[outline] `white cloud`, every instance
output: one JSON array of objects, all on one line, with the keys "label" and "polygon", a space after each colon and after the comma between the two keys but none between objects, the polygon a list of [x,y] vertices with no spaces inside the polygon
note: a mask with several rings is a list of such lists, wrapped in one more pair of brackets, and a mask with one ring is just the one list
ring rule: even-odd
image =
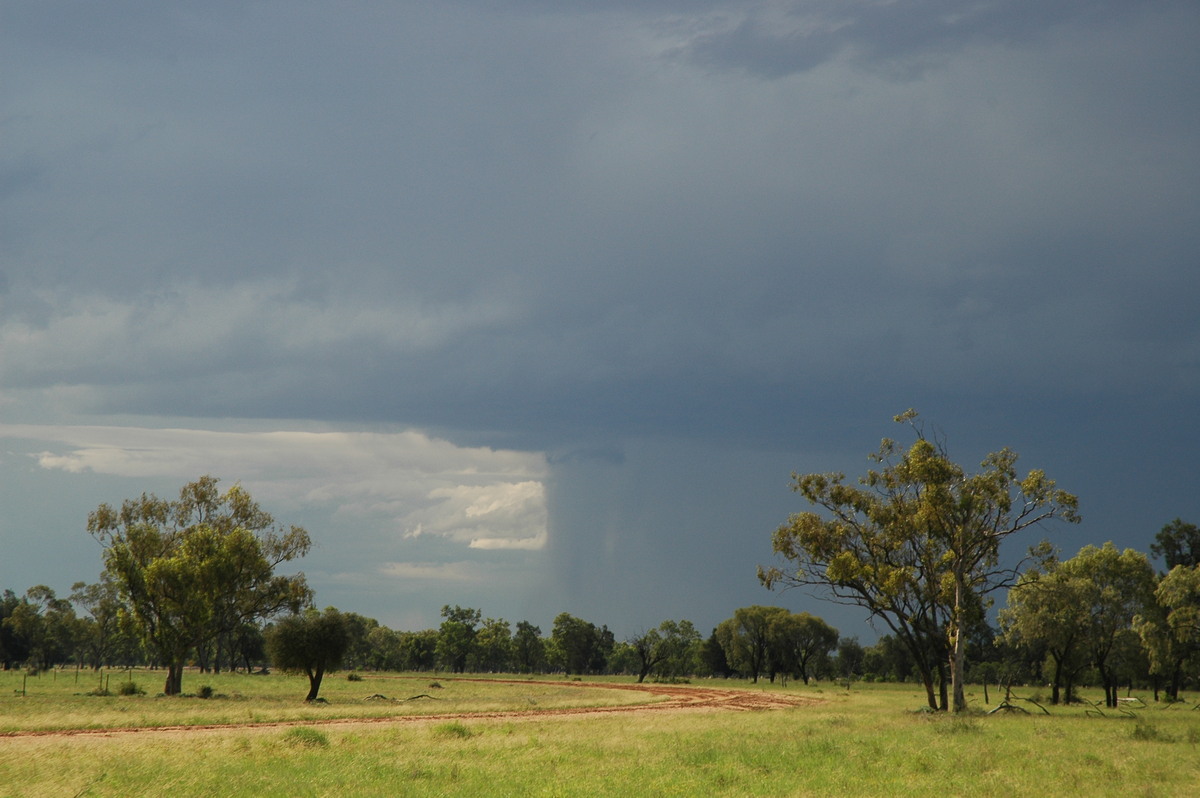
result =
[{"label": "white cloud", "polygon": [[388,562],[380,566],[379,572],[386,576],[398,579],[439,582],[473,582],[479,577],[478,570],[474,564],[465,562],[437,563],[397,562]]},{"label": "white cloud", "polygon": [[42,469],[143,478],[171,477],[184,481],[208,473],[241,481],[267,506],[323,507],[358,524],[391,531],[395,540],[426,535],[481,549],[541,549],[546,543],[545,457],[541,454],[458,446],[413,430],[391,433],[320,431],[226,431],[96,426],[0,425],[0,437],[33,443],[27,453]]}]

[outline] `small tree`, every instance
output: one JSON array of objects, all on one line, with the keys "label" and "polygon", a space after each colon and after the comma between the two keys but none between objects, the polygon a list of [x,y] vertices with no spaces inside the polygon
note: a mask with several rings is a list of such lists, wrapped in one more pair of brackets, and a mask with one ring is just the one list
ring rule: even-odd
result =
[{"label": "small tree", "polygon": [[266,636],[268,653],[274,666],[285,672],[306,674],[311,687],[305,700],[309,702],[316,700],[325,673],[339,666],[350,642],[348,626],[345,617],[334,608],[327,608],[322,614],[311,608],[302,614],[285,617],[269,628]]},{"label": "small tree", "polygon": [[442,664],[456,674],[465,672],[468,662],[475,650],[475,640],[478,632],[477,627],[483,617],[480,609],[463,608],[457,605],[452,608],[446,604],[440,612],[445,621],[440,625],[437,646],[437,655]]}]

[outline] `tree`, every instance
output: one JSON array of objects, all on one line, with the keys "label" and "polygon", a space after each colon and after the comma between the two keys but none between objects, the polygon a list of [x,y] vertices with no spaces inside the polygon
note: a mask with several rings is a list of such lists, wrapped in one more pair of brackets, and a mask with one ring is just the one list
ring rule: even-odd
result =
[{"label": "tree", "polygon": [[1029,569],[1009,592],[1006,608],[1000,611],[999,619],[1006,641],[1036,651],[1043,651],[1037,657],[1049,656],[1053,667],[1051,682],[1051,701],[1055,704],[1071,701],[1075,677],[1086,661],[1084,652],[1088,621],[1085,594],[1086,588],[1071,569],[1063,570],[1060,561],[1051,557],[1038,567]]},{"label": "tree", "polygon": [[400,632],[400,651],[404,669],[419,671],[429,671],[435,668],[437,661],[436,649],[439,635],[437,630],[429,629],[415,632]]},{"label": "tree", "polygon": [[770,660],[772,622],[775,618],[788,615],[788,611],[784,608],[755,605],[735,610],[734,615],[717,626],[716,635],[724,651],[727,662],[744,676],[757,683],[760,674],[768,671]]},{"label": "tree", "polygon": [[597,627],[593,624],[564,612],[555,617],[552,629],[548,657],[553,665],[562,669],[565,674],[584,674],[604,672],[615,644],[614,635],[605,627]]},{"label": "tree", "polygon": [[279,564],[304,555],[311,545],[307,531],[294,525],[285,531],[274,526],[274,522],[238,484],[223,494],[216,492],[217,479],[207,476],[182,487],[178,501],[166,501],[149,494],[124,502],[119,511],[104,503],[88,517],[88,531],[104,545],[104,568],[115,584],[150,652],[169,668],[163,693],[176,696],[181,690],[182,668],[190,651],[215,643],[219,660],[222,643],[245,622],[275,615],[285,610],[297,611],[312,599],[303,575],[276,576],[273,571]]},{"label": "tree", "polygon": [[716,627],[709,636],[698,647],[697,659],[701,668],[701,674],[715,677],[728,678],[732,670],[726,658],[724,649],[719,640]]},{"label": "tree", "polygon": [[[1007,537],[1050,518],[1078,521],[1076,497],[1061,490],[1039,469],[1017,478],[1017,454],[1006,448],[986,456],[978,473],[970,474],[950,459],[943,444],[927,439],[912,410],[894,418],[910,426],[917,438],[906,451],[887,438],[870,458],[883,467],[869,470],[856,487],[845,483],[844,473],[793,475],[793,490],[829,514],[829,518],[810,512],[795,514],[774,533],[774,552],[789,562],[789,569],[759,568],[759,579],[767,585],[818,587],[835,601],[864,607],[909,646],[921,670],[930,705],[935,708],[931,674],[944,653],[948,660],[955,712],[966,708],[964,683],[966,630],[981,619],[984,596],[1013,584],[1020,569],[1000,562],[999,547]],[[943,634],[944,650],[934,640]]]},{"label": "tree", "polygon": [[455,673],[465,672],[468,661],[473,653],[475,640],[477,632],[476,627],[482,619],[481,610],[464,608],[456,605],[452,608],[447,605],[442,607],[441,614],[444,620],[440,627],[437,648],[438,658],[443,665]]},{"label": "tree", "polygon": [[37,670],[49,670],[56,664],[66,661],[75,647],[74,637],[77,627],[75,613],[69,601],[58,598],[54,590],[44,585],[38,585],[27,589],[25,600],[16,605],[5,622],[23,641],[28,653],[27,660]]},{"label": "tree", "polygon": [[346,626],[348,641],[342,664],[349,669],[358,669],[368,667],[377,655],[370,638],[371,633],[380,626],[379,622],[375,619],[351,612],[343,612],[342,616]]},{"label": "tree", "polygon": [[1178,700],[1186,663],[1200,654],[1200,566],[1175,565],[1158,583],[1155,590],[1155,604],[1135,619],[1134,626],[1150,659],[1151,673],[1156,676],[1154,698],[1158,697],[1157,677],[1166,676],[1168,680],[1166,692],[1170,700]]},{"label": "tree", "polygon": [[29,650],[28,642],[23,635],[19,633],[17,626],[11,619],[18,609],[26,600],[21,599],[10,589],[6,589],[0,599],[0,660],[3,664],[3,669],[7,671],[19,663],[24,662],[28,656]]},{"label": "tree", "polygon": [[775,665],[772,669],[794,674],[808,684],[810,664],[828,655],[838,645],[838,631],[823,620],[807,612],[782,614],[772,618],[768,631],[771,643],[771,654]]},{"label": "tree", "polygon": [[317,699],[322,680],[326,672],[338,668],[350,642],[349,628],[345,617],[332,607],[320,613],[311,608],[303,613],[282,618],[269,628],[266,635],[267,650],[274,667],[288,673],[304,673],[309,679],[310,689],[304,701],[310,702]]},{"label": "tree", "polygon": [[638,682],[642,683],[647,676],[656,671],[666,676],[677,676],[689,669],[689,661],[700,636],[690,621],[665,620],[655,629],[638,633],[627,641],[633,652],[638,673]]},{"label": "tree", "polygon": [[541,636],[540,628],[527,621],[521,621],[516,624],[516,629],[513,635],[513,655],[516,666],[521,673],[529,673],[541,670],[545,663],[545,644]]},{"label": "tree", "polygon": [[103,573],[99,582],[90,584],[81,581],[73,584],[70,600],[86,612],[91,620],[83,628],[81,640],[88,662],[94,670],[100,670],[123,638],[119,620],[125,608],[120,599],[119,588],[110,575]]},{"label": "tree", "polygon": [[888,681],[905,682],[912,676],[914,668],[911,653],[893,635],[882,635],[874,645],[866,649],[863,665],[864,670]]},{"label": "tree", "polygon": [[840,638],[837,642],[836,668],[839,676],[845,679],[861,674],[866,658],[866,650],[859,642],[856,636]]},{"label": "tree", "polygon": [[1163,558],[1169,571],[1178,566],[1195,567],[1200,564],[1200,527],[1177,518],[1164,526],[1156,536],[1156,541],[1149,547],[1154,556]]},{"label": "tree", "polygon": [[511,628],[507,620],[486,618],[475,637],[475,658],[478,671],[494,673],[504,672],[509,669],[513,649]]},{"label": "tree", "polygon": [[1135,649],[1136,634],[1133,629],[1134,618],[1144,614],[1153,602],[1154,572],[1145,554],[1131,549],[1119,550],[1109,541],[1103,547],[1085,546],[1078,555],[1062,564],[1062,570],[1076,577],[1082,588],[1081,599],[1086,619],[1085,632],[1092,663],[1098,670],[1105,692],[1107,706],[1117,707],[1117,657]]}]

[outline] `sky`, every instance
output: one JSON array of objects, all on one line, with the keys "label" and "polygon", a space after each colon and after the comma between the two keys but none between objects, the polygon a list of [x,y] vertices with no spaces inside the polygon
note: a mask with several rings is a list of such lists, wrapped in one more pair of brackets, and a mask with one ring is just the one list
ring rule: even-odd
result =
[{"label": "sky", "polygon": [[767,592],[755,568],[772,564],[771,533],[805,504],[789,490],[792,472],[864,472],[881,438],[912,439],[890,419],[912,406],[966,467],[1006,445],[1080,498],[1081,525],[1051,525],[1010,543],[1009,557],[1046,536],[1069,556],[1091,542],[1145,549],[1173,517],[1200,523],[1195,454],[1200,435],[1200,6],[1186,0],[916,0],[668,0],[369,2],[14,2],[0,8],[0,589],[69,588],[100,575],[102,547],[85,532],[88,512],[148,492],[169,498],[202,474],[245,487],[280,523],[305,525],[316,545],[300,564],[321,605],[361,613],[400,630],[436,626],[447,603],[549,627],[565,611],[627,636],[669,619],[690,619],[705,633],[741,605],[772,604],[822,615],[847,635],[874,638],[864,614],[797,591]]}]

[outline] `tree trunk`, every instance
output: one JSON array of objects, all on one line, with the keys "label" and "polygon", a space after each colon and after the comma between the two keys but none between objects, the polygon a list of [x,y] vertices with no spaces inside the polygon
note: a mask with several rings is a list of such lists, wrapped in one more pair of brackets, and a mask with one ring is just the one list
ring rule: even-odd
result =
[{"label": "tree trunk", "polygon": [[1057,706],[1060,702],[1060,688],[1062,680],[1062,673],[1063,667],[1062,660],[1052,654],[1051,655],[1055,662],[1053,679],[1052,684],[1052,692],[1051,703]]},{"label": "tree trunk", "polygon": [[966,703],[964,682],[965,674],[965,636],[963,632],[965,595],[966,590],[965,577],[961,572],[955,572],[955,603],[952,620],[950,665],[954,713],[963,712],[966,708]]},{"label": "tree trunk", "polygon": [[167,674],[164,687],[164,694],[170,696],[180,695],[181,691],[183,662],[173,662],[168,664]]},{"label": "tree trunk", "polygon": [[324,667],[320,666],[313,670],[309,670],[308,674],[310,682],[310,689],[305,701],[311,702],[317,699],[324,672]]},{"label": "tree trunk", "polygon": [[947,691],[948,685],[947,670],[947,666],[944,662],[938,665],[939,684],[940,702],[938,708],[941,711],[947,711],[948,707],[948,695]]}]

